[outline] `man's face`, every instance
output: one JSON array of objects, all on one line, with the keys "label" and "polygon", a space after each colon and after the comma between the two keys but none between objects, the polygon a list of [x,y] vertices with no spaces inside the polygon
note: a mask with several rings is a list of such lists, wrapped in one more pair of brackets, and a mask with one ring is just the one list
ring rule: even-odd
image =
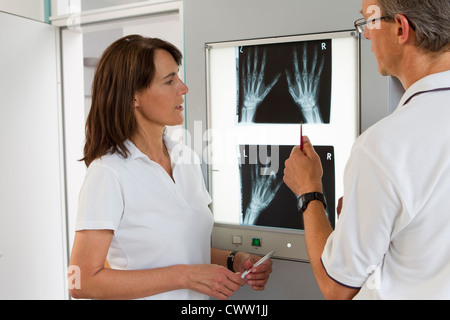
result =
[{"label": "man's face", "polygon": [[[394,72],[396,62],[395,56],[396,44],[394,36],[395,32],[393,28],[395,24],[394,24],[389,20],[382,19],[366,26],[364,33],[364,37],[372,41],[372,50],[377,60],[379,73],[384,76],[391,75],[395,75]],[[376,19],[381,17],[382,13],[376,0],[363,0],[361,12],[366,20]]]}]

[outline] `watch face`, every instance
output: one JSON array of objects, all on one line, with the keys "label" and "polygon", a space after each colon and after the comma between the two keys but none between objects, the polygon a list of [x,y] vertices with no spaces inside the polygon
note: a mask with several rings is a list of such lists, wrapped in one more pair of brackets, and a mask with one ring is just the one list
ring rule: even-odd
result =
[{"label": "watch face", "polygon": [[300,212],[303,212],[304,208],[303,210],[303,207],[305,203],[305,199],[303,195],[299,197],[298,196],[297,207]]},{"label": "watch face", "polygon": [[309,203],[314,200],[318,200],[322,202],[323,203],[325,208],[327,207],[325,196],[322,194],[317,192],[313,192],[311,193],[303,194],[302,196],[298,197],[297,208],[298,206],[299,213],[303,214],[303,213],[306,209]]}]

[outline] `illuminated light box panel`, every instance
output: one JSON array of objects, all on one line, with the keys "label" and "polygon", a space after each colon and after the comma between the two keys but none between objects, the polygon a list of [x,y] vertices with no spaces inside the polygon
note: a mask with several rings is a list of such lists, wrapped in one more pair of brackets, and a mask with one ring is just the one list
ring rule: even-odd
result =
[{"label": "illuminated light box panel", "polygon": [[321,159],[324,170],[323,185],[328,204],[327,214],[333,228],[337,220],[336,209],[337,201],[343,194],[343,172],[353,144],[359,132],[359,37],[352,31],[258,39],[206,44],[208,115],[208,155],[210,189],[215,225],[212,238],[213,246],[229,250],[239,250],[260,254],[276,249],[275,257],[292,260],[308,261],[304,241],[304,229],[302,217],[297,210],[296,197],[283,182],[284,165],[293,147],[300,144],[300,123],[303,123],[303,134],[309,136]]}]

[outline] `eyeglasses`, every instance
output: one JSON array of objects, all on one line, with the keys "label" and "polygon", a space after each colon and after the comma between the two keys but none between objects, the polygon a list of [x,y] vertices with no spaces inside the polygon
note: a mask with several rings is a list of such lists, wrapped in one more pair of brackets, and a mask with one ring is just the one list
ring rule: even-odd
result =
[{"label": "eyeglasses", "polygon": [[[381,17],[369,20],[364,19],[366,18],[361,18],[357,20],[354,22],[354,26],[356,29],[360,34],[364,33],[364,30],[367,25],[370,29],[376,28],[380,28],[377,26],[376,21],[377,21],[385,19],[389,19],[393,20],[394,18],[390,16],[383,16]],[[413,31],[417,31],[415,26],[408,17],[404,17],[408,20],[409,24]]]},{"label": "eyeglasses", "polygon": [[385,19],[392,19],[392,17],[388,16],[383,16],[378,18],[367,20],[365,18],[361,18],[357,20],[354,22],[354,26],[356,29],[360,34],[364,33],[364,30],[366,26],[369,26],[370,29],[375,28],[380,28],[376,26],[376,21],[377,21]]}]

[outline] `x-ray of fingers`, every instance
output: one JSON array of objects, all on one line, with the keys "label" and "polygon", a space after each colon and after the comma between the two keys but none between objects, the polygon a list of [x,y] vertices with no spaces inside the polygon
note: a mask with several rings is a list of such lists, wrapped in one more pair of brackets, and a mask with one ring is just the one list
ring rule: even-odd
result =
[{"label": "x-ray of fingers", "polygon": [[[255,225],[279,228],[304,229],[303,220],[297,209],[297,201],[296,197],[283,182],[284,163],[288,159],[293,147],[289,146],[245,145],[240,145],[240,162],[239,166],[241,182],[241,208],[240,225]],[[334,146],[315,146],[316,153],[320,156],[324,173],[322,180],[324,192],[328,203],[328,209],[331,208],[331,214],[326,213],[333,228],[335,224],[334,210],[335,206],[335,171]]]},{"label": "x-ray of fingers", "polygon": [[237,95],[238,99],[237,112],[238,122],[243,124],[260,123],[279,123],[284,124],[301,122],[312,124],[330,123],[331,103],[332,55],[331,40],[308,41],[239,47],[236,51],[237,57]]}]

